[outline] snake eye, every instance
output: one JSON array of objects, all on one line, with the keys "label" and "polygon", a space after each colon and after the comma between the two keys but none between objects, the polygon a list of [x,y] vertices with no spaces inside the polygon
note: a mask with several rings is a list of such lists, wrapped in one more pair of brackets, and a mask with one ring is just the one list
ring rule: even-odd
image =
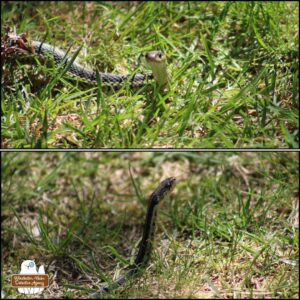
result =
[{"label": "snake eye", "polygon": [[158,56],[161,60],[162,56],[162,55],[160,51],[158,54]]}]

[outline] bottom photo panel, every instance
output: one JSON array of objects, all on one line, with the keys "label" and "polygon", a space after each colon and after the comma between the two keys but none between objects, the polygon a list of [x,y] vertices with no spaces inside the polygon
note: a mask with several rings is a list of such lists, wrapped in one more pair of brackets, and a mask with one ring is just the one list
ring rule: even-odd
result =
[{"label": "bottom photo panel", "polygon": [[1,286],[1,298],[217,298],[299,298],[299,239],[299,152],[6,152],[1,154]]}]

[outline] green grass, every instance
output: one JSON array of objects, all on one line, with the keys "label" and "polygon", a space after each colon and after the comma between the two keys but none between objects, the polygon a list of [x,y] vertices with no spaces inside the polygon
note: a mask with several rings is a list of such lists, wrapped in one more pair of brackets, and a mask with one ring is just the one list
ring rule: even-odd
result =
[{"label": "green grass", "polygon": [[46,272],[50,277],[50,287],[43,292],[43,296],[49,298],[84,298],[93,290],[105,282],[109,282],[116,276],[123,273],[136,254],[137,244],[141,234],[148,196],[163,178],[173,176],[177,177],[177,184],[170,196],[164,200],[159,209],[154,247],[149,265],[140,276],[108,296],[114,298],[241,298],[299,298],[299,226],[298,221],[299,153],[184,153],[2,153],[1,167],[2,175],[1,204],[2,293],[2,297],[21,298],[16,289],[10,287],[10,275],[19,273],[21,262],[26,259],[35,259],[37,266],[44,265]]},{"label": "green grass", "polygon": [[67,50],[71,46],[71,55],[82,45],[78,58],[84,64],[107,72],[131,73],[138,69],[145,72],[146,67],[140,55],[150,50],[160,49],[166,53],[172,82],[169,92],[161,96],[152,86],[133,91],[125,86],[118,92],[101,90],[97,87],[84,87],[55,68],[45,66],[39,62],[29,63],[5,60],[1,91],[1,103],[2,147],[9,148],[98,148],[102,147],[117,148],[152,147],[237,148],[244,147],[267,148],[299,148],[298,45],[299,33],[298,2],[139,2],[118,3],[114,2],[55,2],[1,2],[1,25],[15,26],[18,33],[28,32],[29,39],[43,40]]}]

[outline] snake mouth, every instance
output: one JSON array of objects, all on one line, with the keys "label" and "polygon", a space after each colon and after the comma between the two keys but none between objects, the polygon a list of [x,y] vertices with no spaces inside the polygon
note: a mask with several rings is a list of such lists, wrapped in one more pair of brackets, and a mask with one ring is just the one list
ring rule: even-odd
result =
[{"label": "snake mouth", "polygon": [[165,55],[163,55],[161,51],[151,51],[147,53],[146,53],[145,57],[146,57],[147,62],[152,63],[160,63],[165,61]]}]

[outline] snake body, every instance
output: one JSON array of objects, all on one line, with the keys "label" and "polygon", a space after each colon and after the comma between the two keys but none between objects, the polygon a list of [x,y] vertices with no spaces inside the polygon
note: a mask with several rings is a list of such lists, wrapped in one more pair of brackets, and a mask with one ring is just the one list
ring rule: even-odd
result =
[{"label": "snake body", "polygon": [[[26,54],[36,54],[40,56],[53,59],[57,64],[61,64],[64,66],[68,66],[68,72],[86,82],[91,82],[97,84],[96,75],[96,71],[87,68],[74,61],[71,63],[72,58],[69,57],[65,51],[44,42],[28,40],[25,33],[17,34],[8,27],[7,33],[1,40],[1,60],[13,53]],[[161,51],[149,51],[145,56],[147,62],[150,66],[152,70],[152,74],[131,74],[133,75],[125,74],[126,75],[107,73],[101,73],[99,72],[101,84],[105,86],[110,86],[117,87],[121,86],[124,82],[128,82],[132,87],[144,85],[150,82],[154,79],[157,83],[160,89],[166,88],[169,83],[169,78],[166,66],[166,58]],[[67,65],[69,61],[71,65]]]},{"label": "snake body", "polygon": [[[130,74],[123,75],[107,73],[99,73],[101,80],[102,85],[107,86],[118,86],[124,82],[129,81],[132,86],[139,86],[153,80],[153,74],[142,74],[128,75]],[[66,65],[69,59],[70,59],[63,50],[60,49],[49,44],[37,41],[31,41],[31,44],[35,53],[39,55],[46,56],[51,55],[55,61],[58,65],[64,61]],[[68,71],[75,76],[87,81],[96,83],[96,72],[84,67],[77,62],[73,62],[70,67]]]},{"label": "snake body", "polygon": [[97,298],[100,294],[111,291],[125,283],[127,279],[132,277],[137,274],[140,268],[145,266],[149,260],[151,252],[153,236],[154,236],[155,224],[156,217],[157,211],[157,206],[162,199],[171,191],[175,184],[176,179],[173,177],[169,177],[161,182],[151,195],[149,199],[148,207],[144,226],[143,231],[142,239],[139,245],[139,249],[133,265],[129,267],[128,271],[117,279],[111,284],[107,286],[103,287],[96,292],[90,295],[89,298]]}]

